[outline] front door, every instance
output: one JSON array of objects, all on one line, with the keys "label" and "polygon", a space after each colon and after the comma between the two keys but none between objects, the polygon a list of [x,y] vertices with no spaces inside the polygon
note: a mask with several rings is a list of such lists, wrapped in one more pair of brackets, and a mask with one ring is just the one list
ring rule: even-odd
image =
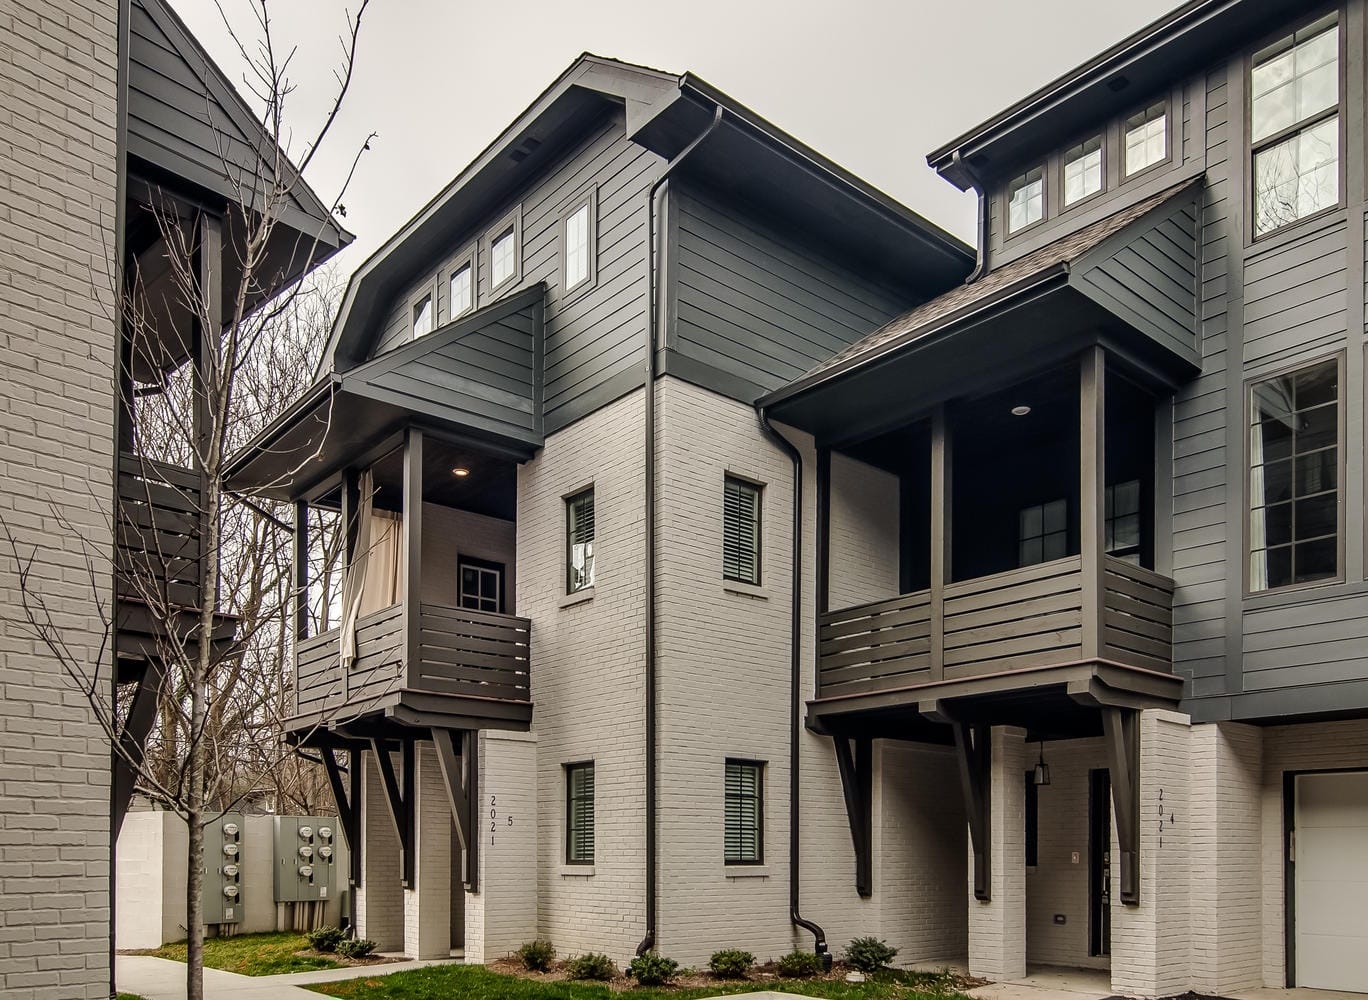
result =
[{"label": "front door", "polygon": [[1368,992],[1368,772],[1301,774],[1295,780],[1293,839],[1291,847],[1295,917],[1295,985],[1337,991]]},{"label": "front door", "polygon": [[1109,770],[1103,768],[1091,770],[1089,776],[1089,827],[1088,850],[1089,880],[1089,955],[1094,956],[1107,956],[1110,951],[1111,824],[1111,795]]},{"label": "front door", "polygon": [[498,614],[504,613],[504,564],[468,557],[461,557],[458,562],[458,604],[461,608]]}]

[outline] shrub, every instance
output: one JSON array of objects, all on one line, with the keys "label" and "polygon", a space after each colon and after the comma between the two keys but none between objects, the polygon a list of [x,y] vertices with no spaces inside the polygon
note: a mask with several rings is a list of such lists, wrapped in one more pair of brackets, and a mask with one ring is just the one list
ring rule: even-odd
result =
[{"label": "shrub", "polygon": [[777,964],[779,974],[788,978],[808,978],[819,974],[824,971],[821,958],[817,954],[801,951],[795,951],[781,957]]},{"label": "shrub", "polygon": [[674,978],[679,968],[678,961],[664,957],[653,951],[650,951],[633,958],[628,967],[628,975],[636,979],[640,985],[647,986],[664,985]]},{"label": "shrub", "polygon": [[845,960],[848,964],[865,973],[874,973],[890,966],[899,949],[888,945],[885,941],[871,937],[862,937],[852,940],[846,949]]},{"label": "shrub", "polygon": [[311,947],[316,951],[326,953],[335,952],[344,936],[343,931],[338,928],[330,926],[323,926],[308,933],[307,938]]},{"label": "shrub", "polygon": [[523,965],[529,971],[544,972],[550,970],[555,953],[552,942],[544,940],[534,940],[525,944],[518,950],[517,954]]},{"label": "shrub", "polygon": [[709,960],[709,969],[717,977],[727,979],[746,979],[755,961],[753,953],[736,949],[724,949],[714,953]]},{"label": "shrub", "polygon": [[613,979],[617,973],[617,967],[607,955],[596,953],[588,953],[565,960],[564,969],[571,980],[588,980],[607,981]]},{"label": "shrub", "polygon": [[370,939],[360,938],[356,939],[344,939],[337,944],[337,952],[344,957],[350,959],[360,959],[369,956],[377,947],[376,942]]}]

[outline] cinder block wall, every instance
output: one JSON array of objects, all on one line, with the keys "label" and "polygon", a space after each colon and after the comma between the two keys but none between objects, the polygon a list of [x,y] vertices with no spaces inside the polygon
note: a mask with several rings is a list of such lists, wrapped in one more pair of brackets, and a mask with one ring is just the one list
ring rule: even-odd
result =
[{"label": "cinder block wall", "polygon": [[[86,558],[93,555],[98,596],[107,609],[112,589],[111,553],[114,330],[109,258],[116,244],[117,4],[112,0],[7,4],[0,16],[0,92],[5,93],[0,164],[0,252],[6,278],[0,282],[0,336],[6,348],[0,368],[0,428],[5,474],[0,486],[0,512],[24,551],[37,547],[33,578],[85,671],[109,666],[95,662],[105,639]],[[0,992],[6,998],[47,997],[67,999],[108,996],[109,752],[83,695],[72,689],[55,660],[16,623],[23,615],[13,560],[0,560],[0,815]],[[58,515],[73,527],[56,531]]]}]

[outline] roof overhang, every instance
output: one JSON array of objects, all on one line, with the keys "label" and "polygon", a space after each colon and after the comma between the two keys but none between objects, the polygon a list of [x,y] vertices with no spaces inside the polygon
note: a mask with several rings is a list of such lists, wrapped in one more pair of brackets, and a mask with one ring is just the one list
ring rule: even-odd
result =
[{"label": "roof overhang", "polygon": [[928,155],[928,164],[963,191],[972,188],[975,176],[995,176],[1055,146],[1089,122],[1100,122],[1118,114],[1215,61],[1224,59],[1286,19],[1309,10],[1305,0],[1192,0]]}]

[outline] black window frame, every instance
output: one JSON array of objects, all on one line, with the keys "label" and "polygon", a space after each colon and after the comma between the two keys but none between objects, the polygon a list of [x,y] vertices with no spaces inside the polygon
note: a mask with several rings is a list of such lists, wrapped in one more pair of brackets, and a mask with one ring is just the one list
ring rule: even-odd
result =
[{"label": "black window frame", "polygon": [[1024,772],[1025,789],[1024,800],[1024,836],[1025,866],[1032,868],[1039,866],[1039,795],[1040,787],[1035,782],[1034,768]]},{"label": "black window frame", "polygon": [[[723,580],[753,586],[762,586],[763,539],[763,507],[764,485],[740,476],[728,473],[724,477],[723,506]],[[741,545],[742,525],[733,528],[730,521],[735,506],[731,498],[734,487],[739,491],[748,491],[753,498],[752,503],[753,519],[750,532],[753,539],[751,555],[752,579],[740,574],[740,561],[742,554],[738,551],[735,556],[736,570],[732,568],[733,556],[730,551],[732,534],[737,534],[736,547]],[[735,512],[739,515],[739,507]]]},{"label": "black window frame", "polygon": [[[457,587],[456,600],[457,606],[464,610],[484,611],[485,613],[500,614],[506,613],[506,563],[458,554],[457,565]],[[498,573],[498,582],[497,609],[491,612],[486,609],[472,608],[463,603],[462,578],[467,567]]]},{"label": "black window frame", "polygon": [[[764,864],[765,852],[764,848],[765,830],[764,789],[766,761],[743,758],[726,758],[724,762],[724,817],[723,846],[724,864],[728,866],[755,866]],[[755,847],[754,857],[731,857],[729,842],[732,836],[730,809],[732,801],[743,802],[754,801],[755,827],[754,831]],[[730,789],[730,773],[733,768],[755,769],[755,793],[753,797],[738,793],[734,795]]]},{"label": "black window frame", "polygon": [[[1018,509],[1018,568],[1040,565],[1068,557],[1070,546],[1070,526],[1071,506],[1067,497],[1057,497],[1050,500],[1026,505]],[[1063,527],[1052,530],[1045,530],[1045,517],[1046,509],[1062,504],[1064,513]],[[1038,509],[1041,513],[1041,530],[1039,534],[1026,535],[1022,521],[1026,512]],[[1041,558],[1033,562],[1022,562],[1022,550],[1026,541],[1039,539],[1041,544]],[[1047,558],[1045,554],[1045,539],[1063,535],[1064,554]]]},{"label": "black window frame", "polygon": [[[582,593],[595,587],[597,578],[596,523],[597,525],[595,488],[592,484],[564,497],[565,511],[565,577],[566,595],[572,595]],[[593,564],[586,581],[576,581],[573,556],[575,544],[587,543],[595,548],[590,554]],[[575,516],[575,505],[588,497],[590,503],[589,524],[589,537],[585,540],[577,541]]]},{"label": "black window frame", "polygon": [[[1104,553],[1115,558],[1124,559],[1135,555],[1135,565],[1142,566],[1145,560],[1146,523],[1145,484],[1139,477],[1105,485],[1104,494]],[[1117,545],[1115,538],[1117,522],[1124,517],[1135,517],[1137,526],[1136,541],[1133,545]],[[1136,487],[1136,504],[1134,511],[1117,512],[1115,502],[1118,488],[1132,486]]]},{"label": "black window frame", "polygon": [[[595,863],[596,851],[596,817],[595,813],[596,769],[594,760],[583,760],[563,764],[565,787],[565,828],[564,861],[565,865],[590,866]],[[587,858],[583,853],[576,855],[577,841],[580,852],[584,850],[584,837],[577,838],[574,807],[577,802],[582,804],[587,803],[587,812],[582,810],[580,814],[582,820],[587,814],[588,822],[587,840],[588,844]],[[581,790],[576,794],[574,779],[576,774],[588,773],[588,792]]]}]

